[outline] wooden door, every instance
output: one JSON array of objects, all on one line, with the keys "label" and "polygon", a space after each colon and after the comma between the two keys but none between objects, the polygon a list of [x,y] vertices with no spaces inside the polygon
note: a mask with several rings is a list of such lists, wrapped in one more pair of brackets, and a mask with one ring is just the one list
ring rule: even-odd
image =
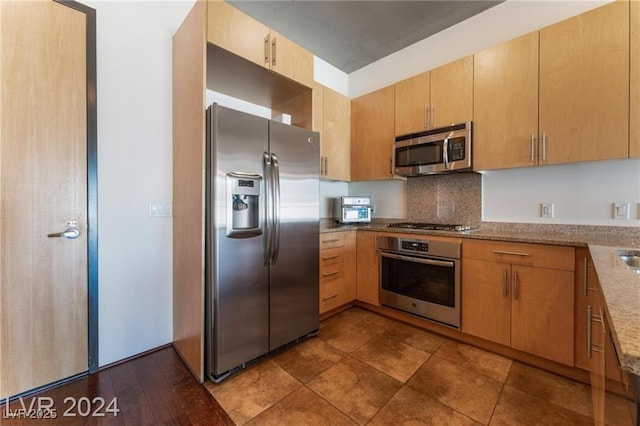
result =
[{"label": "wooden door", "polygon": [[346,181],[350,180],[351,157],[350,142],[350,102],[349,98],[326,87],[324,89],[324,115],[322,155],[326,157],[325,170],[325,178],[335,180]]},{"label": "wooden door", "polygon": [[628,157],[629,124],[629,3],[617,1],[540,30],[540,56],[539,129],[542,140],[540,164],[552,164],[623,158]]},{"label": "wooden door", "polygon": [[395,135],[402,135],[425,130],[430,127],[430,121],[429,110],[430,104],[429,100],[430,96],[430,73],[428,71],[407,79],[406,79],[395,84]]},{"label": "wooden door", "polygon": [[430,95],[431,106],[430,113],[431,127],[441,127],[473,120],[473,56],[468,56],[431,70]]},{"label": "wooden door", "polygon": [[383,88],[351,100],[351,129],[352,133],[351,142],[351,179],[355,181],[392,179],[393,175],[392,164],[392,153],[394,138],[394,85]]},{"label": "wooden door", "polygon": [[358,231],[356,237],[356,299],[373,305],[379,306],[379,256],[376,249],[376,243],[377,233]]},{"label": "wooden door", "polygon": [[561,363],[572,366],[574,361],[574,321],[574,276],[573,272],[517,265],[512,265],[512,288],[511,347]]},{"label": "wooden door", "polygon": [[640,157],[640,1],[630,1],[630,54],[630,138],[629,157]]},{"label": "wooden door", "polygon": [[[49,0],[45,2],[0,2],[0,201],[0,378],[0,397],[12,396],[87,371],[88,367],[87,190],[87,121],[86,14]],[[48,238],[48,234],[62,232],[73,219],[81,233],[76,239]]]},{"label": "wooden door", "polygon": [[538,32],[533,32],[526,35],[476,53],[474,57],[474,121],[473,126],[474,138],[473,167],[476,171],[537,165],[538,95]]},{"label": "wooden door", "polygon": [[510,274],[511,268],[509,264],[466,258],[462,261],[462,332],[508,346],[510,345],[511,335],[510,320],[511,316],[510,305]]},{"label": "wooden door", "polygon": [[270,31],[268,27],[237,9],[224,1],[207,1],[207,41],[226,50],[264,67],[269,68],[270,48]]},{"label": "wooden door", "polygon": [[311,88],[314,83],[314,63],[313,54],[272,29],[270,31],[270,52],[271,70],[277,73]]}]

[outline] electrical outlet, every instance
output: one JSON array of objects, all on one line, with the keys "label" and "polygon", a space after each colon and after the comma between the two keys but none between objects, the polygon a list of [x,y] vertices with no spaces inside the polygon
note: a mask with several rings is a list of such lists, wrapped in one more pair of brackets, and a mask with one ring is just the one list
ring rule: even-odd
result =
[{"label": "electrical outlet", "polygon": [[626,220],[630,219],[630,203],[626,203],[622,202],[623,203],[614,203],[612,204],[613,208],[613,219],[621,219]]},{"label": "electrical outlet", "polygon": [[149,204],[148,209],[148,213],[149,217],[172,217],[172,203],[168,202],[167,203],[161,202],[154,202]]},{"label": "electrical outlet", "polygon": [[552,203],[540,203],[540,216],[544,218],[553,218],[554,216],[554,204]]}]

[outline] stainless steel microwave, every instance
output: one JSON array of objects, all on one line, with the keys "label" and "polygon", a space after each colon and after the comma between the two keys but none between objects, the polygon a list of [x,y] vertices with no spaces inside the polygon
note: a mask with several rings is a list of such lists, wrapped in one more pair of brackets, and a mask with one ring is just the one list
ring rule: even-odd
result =
[{"label": "stainless steel microwave", "polygon": [[465,171],[470,171],[472,167],[472,122],[463,123],[429,130],[418,133],[395,137],[394,148],[394,174],[402,176],[415,176]]}]

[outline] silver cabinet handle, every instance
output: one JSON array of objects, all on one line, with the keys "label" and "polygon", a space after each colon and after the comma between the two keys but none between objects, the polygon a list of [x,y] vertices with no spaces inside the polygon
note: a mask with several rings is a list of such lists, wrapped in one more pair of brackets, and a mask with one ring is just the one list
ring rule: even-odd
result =
[{"label": "silver cabinet handle", "polygon": [[390,175],[393,176],[393,159],[391,156],[389,159],[389,163],[390,167],[389,166]]},{"label": "silver cabinet handle", "polygon": [[67,222],[67,227],[64,231],[56,233],[51,233],[47,234],[47,238],[58,238],[75,239],[80,236],[80,232],[77,228],[78,223],[74,220]]},{"label": "silver cabinet handle", "polygon": [[586,257],[584,258],[583,269],[583,293],[586,297],[588,293],[587,275],[588,273],[588,258]]},{"label": "silver cabinet handle", "polygon": [[277,46],[277,40],[275,36],[272,40],[272,56],[271,60],[272,66],[276,66]]},{"label": "silver cabinet handle", "polygon": [[592,349],[592,309],[591,305],[587,305],[586,326],[586,354],[589,359],[592,355],[591,347]]},{"label": "silver cabinet handle", "polygon": [[534,163],[535,161],[535,140],[534,133],[531,133],[530,146],[531,144],[531,162]]},{"label": "silver cabinet handle", "polygon": [[339,239],[331,239],[329,240],[323,240],[322,243],[328,243],[337,242],[341,240]]},{"label": "silver cabinet handle", "polygon": [[336,275],[340,272],[338,271],[334,271],[330,272],[321,274],[324,276],[322,277],[327,277]]},{"label": "silver cabinet handle", "polygon": [[505,251],[497,250],[493,250],[494,255],[495,254],[510,255],[521,256],[526,257],[531,255],[528,253],[517,252]]},{"label": "silver cabinet handle", "polygon": [[424,128],[428,128],[429,126],[428,120],[429,110],[428,106],[425,105],[424,110]]},{"label": "silver cabinet handle", "polygon": [[431,126],[433,128],[435,124],[435,109],[432,104],[430,110]]},{"label": "silver cabinet handle", "polygon": [[334,293],[334,294],[329,295],[325,297],[324,296],[322,300],[324,301],[332,299],[338,296],[339,295],[338,293]]},{"label": "silver cabinet handle", "polygon": [[546,161],[546,134],[547,133],[543,132],[542,137],[542,160],[545,161]]},{"label": "silver cabinet handle", "polygon": [[324,159],[324,170],[325,176],[328,175],[328,157],[325,156]]},{"label": "silver cabinet handle", "polygon": [[269,66],[269,38],[270,38],[269,34],[267,34],[264,39],[264,59],[265,65]]},{"label": "silver cabinet handle", "polygon": [[518,285],[518,281],[517,270],[514,269],[513,274],[514,295],[514,299],[517,300],[519,295]]},{"label": "silver cabinet handle", "polygon": [[503,297],[507,297],[508,295],[508,270],[505,268],[503,272]]},{"label": "silver cabinet handle", "polygon": [[334,259],[339,257],[341,255],[335,255],[331,256],[324,256],[323,255],[322,260],[329,260]]}]

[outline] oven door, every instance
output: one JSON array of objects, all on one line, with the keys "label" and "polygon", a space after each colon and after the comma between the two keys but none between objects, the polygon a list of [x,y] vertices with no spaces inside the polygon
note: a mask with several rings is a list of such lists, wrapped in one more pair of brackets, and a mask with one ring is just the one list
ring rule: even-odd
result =
[{"label": "oven door", "polygon": [[384,305],[392,307],[436,321],[460,329],[460,259],[447,259],[407,255],[395,252],[381,251],[380,274],[380,302]]}]

